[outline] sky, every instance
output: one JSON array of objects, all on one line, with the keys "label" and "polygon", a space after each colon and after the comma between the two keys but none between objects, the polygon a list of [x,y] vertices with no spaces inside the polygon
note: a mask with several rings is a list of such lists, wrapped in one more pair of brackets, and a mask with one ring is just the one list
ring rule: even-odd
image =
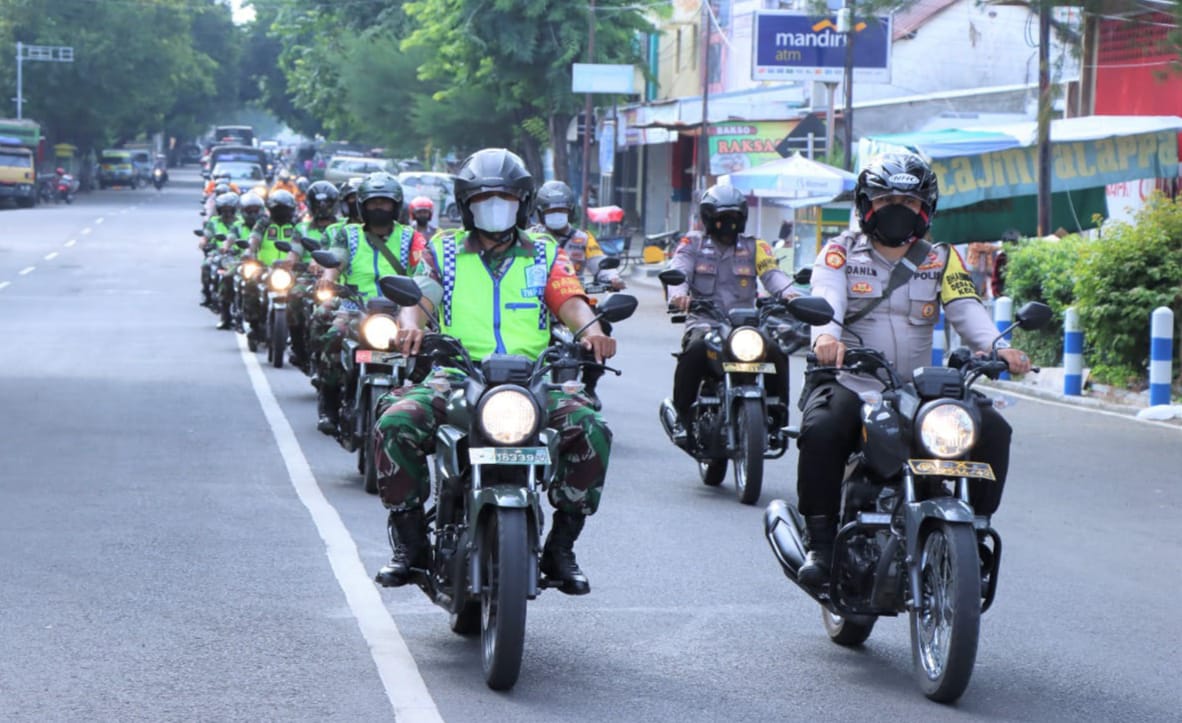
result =
[{"label": "sky", "polygon": [[251,21],[255,16],[255,12],[253,8],[249,6],[249,0],[228,0],[233,10],[232,16],[235,23],[240,25]]}]

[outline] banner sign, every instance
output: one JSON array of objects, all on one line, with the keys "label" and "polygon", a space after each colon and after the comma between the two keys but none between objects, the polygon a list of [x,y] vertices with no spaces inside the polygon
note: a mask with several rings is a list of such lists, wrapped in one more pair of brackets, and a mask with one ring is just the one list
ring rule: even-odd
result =
[{"label": "banner sign", "polygon": [[800,121],[777,121],[718,123],[709,125],[710,174],[715,176],[742,171],[782,157],[775,147]]},{"label": "banner sign", "polygon": [[[804,79],[827,82],[840,82],[844,75],[847,33],[837,32],[836,16],[814,16],[784,11],[760,11],[755,15],[752,72],[752,79],[758,81],[789,79]],[[891,45],[891,21],[889,16],[857,19],[852,30],[854,37],[853,75],[856,82],[890,83],[889,61]]]},{"label": "banner sign", "polygon": [[[1052,192],[1058,192],[1106,186],[1134,178],[1171,178],[1177,176],[1179,168],[1178,134],[1173,130],[1096,140],[1054,143],[1051,148]],[[939,207],[946,210],[971,205],[981,201],[1037,194],[1037,146],[1027,146],[977,155],[954,157],[934,161],[930,164],[938,177],[940,193]]]}]

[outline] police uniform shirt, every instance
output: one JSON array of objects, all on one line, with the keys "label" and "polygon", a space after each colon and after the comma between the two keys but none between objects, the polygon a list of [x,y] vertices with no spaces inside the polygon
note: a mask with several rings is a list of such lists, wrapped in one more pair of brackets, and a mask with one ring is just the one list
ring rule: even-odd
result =
[{"label": "police uniform shirt", "polygon": [[[697,299],[712,299],[725,313],[735,308],[754,307],[758,289],[757,282],[761,283],[769,294],[779,296],[792,285],[791,279],[779,268],[772,250],[768,244],[751,236],[741,235],[733,246],[719,243],[709,236],[685,239],[677,249],[669,267],[685,273],[687,283],[669,289],[669,297],[688,294]],[[710,325],[711,318],[690,314],[686,328]]]}]

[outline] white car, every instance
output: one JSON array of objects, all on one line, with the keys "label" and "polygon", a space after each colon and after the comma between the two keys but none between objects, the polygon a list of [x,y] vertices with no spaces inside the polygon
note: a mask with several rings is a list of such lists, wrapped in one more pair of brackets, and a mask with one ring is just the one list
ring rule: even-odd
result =
[{"label": "white car", "polygon": [[229,173],[231,181],[237,183],[240,187],[244,187],[243,182],[258,183],[265,183],[265,175],[263,170],[258,164],[241,161],[224,161],[216,164],[211,175],[216,178],[222,173]]},{"label": "white car", "polygon": [[421,171],[408,171],[398,174],[398,179],[403,188],[405,203],[418,196],[424,196],[432,200],[436,207],[435,217],[436,223],[442,217],[454,222],[460,222],[460,214],[455,203],[454,186],[454,176],[444,173]]}]

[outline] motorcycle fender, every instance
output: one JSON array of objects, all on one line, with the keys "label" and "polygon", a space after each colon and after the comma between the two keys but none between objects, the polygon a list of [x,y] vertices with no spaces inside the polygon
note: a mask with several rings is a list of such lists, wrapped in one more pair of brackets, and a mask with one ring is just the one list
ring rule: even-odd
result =
[{"label": "motorcycle fender", "polygon": [[556,475],[556,462],[559,458],[559,435],[557,431],[551,428],[543,428],[539,434],[539,446],[545,446],[549,451],[549,457],[552,463],[545,466],[542,471],[541,478],[542,482],[547,486],[554,482]]},{"label": "motorcycle fender", "polygon": [[540,509],[537,495],[525,488],[511,485],[500,485],[481,489],[472,493],[469,502],[469,514],[476,523],[469,527],[464,547],[474,552],[468,556],[468,594],[479,599],[483,586],[482,574],[478,550],[478,541],[483,539],[483,528],[495,507],[525,508],[527,512],[528,532],[530,544],[529,569],[527,573],[528,586],[527,595],[529,599],[535,599],[538,593],[539,569],[538,555],[541,548],[540,535]]},{"label": "motorcycle fender", "polygon": [[732,386],[731,391],[731,399],[763,399],[765,395],[765,390],[759,386],[751,385],[744,385],[740,386]]},{"label": "motorcycle fender", "polygon": [[363,376],[361,382],[363,386],[390,388],[393,384],[393,379],[392,375],[386,374],[368,374]]},{"label": "motorcycle fender", "polygon": [[462,473],[461,462],[461,447],[466,440],[467,434],[455,426],[447,425],[439,425],[436,434],[436,445],[435,454],[437,462],[446,475],[450,477],[458,477]]},{"label": "motorcycle fender", "polygon": [[920,544],[919,534],[925,520],[932,519],[955,523],[974,524],[974,515],[972,509],[963,501],[950,497],[939,497],[906,504],[904,511],[906,536],[906,557],[912,562],[908,564],[908,578],[912,599],[918,599],[920,588],[919,572]]}]

